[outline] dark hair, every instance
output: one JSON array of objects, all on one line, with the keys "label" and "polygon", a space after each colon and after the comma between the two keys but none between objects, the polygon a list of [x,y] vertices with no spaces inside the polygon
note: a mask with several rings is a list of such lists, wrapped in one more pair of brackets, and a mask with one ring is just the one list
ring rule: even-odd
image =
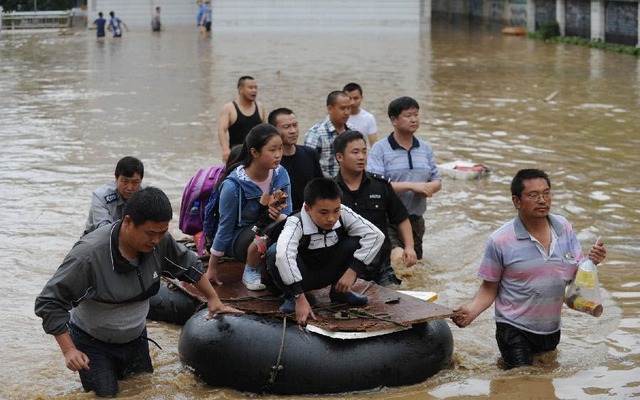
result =
[{"label": "dark hair", "polygon": [[254,148],[260,151],[272,137],[280,135],[276,128],[269,124],[262,123],[253,127],[248,133],[242,146],[239,155],[233,160],[234,161],[226,164],[228,165],[225,172],[225,177],[229,175],[234,169],[240,165],[247,167],[251,164],[253,158],[250,150]]},{"label": "dark hair", "polygon": [[358,140],[362,140],[366,143],[363,135],[359,131],[355,130],[349,130],[335,137],[333,144],[334,152],[336,154],[340,153],[343,154],[348,144],[354,141]]},{"label": "dark hair", "polygon": [[144,176],[144,166],[141,160],[131,156],[126,156],[119,160],[116,166],[115,171],[115,175],[116,179],[121,175],[128,178],[133,177],[134,173],[139,173],[141,180]]},{"label": "dark hair", "polygon": [[395,117],[396,118],[404,111],[410,109],[415,108],[419,110],[419,106],[418,102],[414,99],[408,96],[404,96],[394,100],[389,103],[388,110],[388,114],[389,118]]},{"label": "dark hair", "polygon": [[243,83],[247,80],[255,80],[253,77],[249,76],[243,76],[238,79],[237,87],[239,88],[245,84]]},{"label": "dark hair", "polygon": [[269,113],[268,118],[268,120],[267,118],[269,124],[275,127],[276,125],[276,121],[278,116],[283,115],[291,115],[295,113],[291,110],[287,108],[277,108]]},{"label": "dark hair", "polygon": [[361,97],[363,93],[362,88],[359,84],[352,82],[344,86],[343,91],[346,92],[351,92],[355,90],[358,90],[359,94],[360,92]]},{"label": "dark hair", "polygon": [[98,13],[99,17],[103,17],[103,14],[104,13],[100,12]]},{"label": "dark hair", "polygon": [[348,99],[348,95],[343,91],[337,90],[336,91],[332,91],[327,97],[326,104],[328,106],[332,106],[336,104],[337,103],[337,99],[342,96],[346,96]]},{"label": "dark hair", "polygon": [[309,206],[314,205],[318,200],[327,199],[333,200],[336,199],[341,199],[342,191],[335,180],[327,178],[316,178],[312,180],[305,186],[303,194],[304,203]]},{"label": "dark hair", "polygon": [[112,17],[115,15],[114,11],[110,11],[109,15]]},{"label": "dark hair", "polygon": [[233,164],[239,161],[238,159],[241,153],[243,146],[242,144],[238,144],[233,146],[230,150],[230,151],[227,162],[225,166],[225,169],[230,167]]},{"label": "dark hair", "polygon": [[547,173],[541,170],[537,169],[522,169],[517,172],[511,183],[511,194],[520,198],[524,189],[523,181],[526,180],[540,178],[544,178],[551,189],[551,183]]},{"label": "dark hair", "polygon": [[165,193],[160,189],[153,187],[146,187],[133,193],[126,203],[123,213],[123,218],[128,215],[132,220],[136,227],[148,221],[159,222],[166,222],[172,220],[173,214],[171,204]]}]

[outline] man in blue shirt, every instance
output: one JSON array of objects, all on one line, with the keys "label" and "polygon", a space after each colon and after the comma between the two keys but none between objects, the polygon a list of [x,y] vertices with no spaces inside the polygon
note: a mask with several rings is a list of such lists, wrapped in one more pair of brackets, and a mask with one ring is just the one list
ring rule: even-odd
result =
[{"label": "man in blue shirt", "polygon": [[[423,216],[427,207],[427,198],[431,197],[442,188],[441,178],[435,163],[435,157],[431,146],[425,141],[414,136],[420,125],[419,114],[419,103],[414,99],[406,96],[393,100],[388,107],[388,114],[394,130],[388,137],[377,142],[373,145],[368,158],[367,170],[372,173],[382,175],[390,179],[391,184],[407,209],[411,223],[414,237],[414,246],[418,259],[423,259],[422,240],[425,230],[425,222]],[[391,224],[388,233],[393,249],[391,257],[392,261],[401,257],[404,251],[404,246],[396,225]]]},{"label": "man in blue shirt", "polygon": [[97,38],[101,38],[105,37],[105,26],[107,21],[103,18],[103,14],[104,13],[100,12],[98,14],[98,18],[94,21],[94,25],[96,25],[97,34]]}]

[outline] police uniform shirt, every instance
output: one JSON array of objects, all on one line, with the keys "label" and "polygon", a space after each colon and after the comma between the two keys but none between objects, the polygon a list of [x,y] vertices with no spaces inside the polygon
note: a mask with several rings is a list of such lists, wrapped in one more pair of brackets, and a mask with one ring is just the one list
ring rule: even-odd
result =
[{"label": "police uniform shirt", "polygon": [[335,178],[343,192],[342,203],[349,207],[362,216],[377,226],[386,235],[386,231],[389,223],[394,224],[398,224],[410,216],[409,215],[404,205],[393,189],[388,180],[383,176],[364,171],[360,186],[357,190],[353,191],[345,184],[339,172]]},{"label": "police uniform shirt", "polygon": [[84,234],[91,232],[101,226],[110,224],[115,221],[121,219],[125,204],[125,200],[119,195],[115,181],[111,181],[97,188],[93,193],[91,206],[87,220]]}]

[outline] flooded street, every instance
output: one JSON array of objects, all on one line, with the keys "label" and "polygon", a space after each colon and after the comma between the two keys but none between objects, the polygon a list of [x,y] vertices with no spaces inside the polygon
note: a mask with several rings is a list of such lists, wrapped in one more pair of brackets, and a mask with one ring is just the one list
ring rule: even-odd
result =
[{"label": "flooded street", "polygon": [[[640,59],[586,48],[502,36],[499,30],[433,21],[431,26],[359,30],[346,27],[323,32],[298,27],[265,31],[222,31],[203,39],[193,30],[170,29],[158,35],[140,31],[127,33],[121,40],[96,41],[93,30],[60,37],[57,33],[0,34],[0,281],[2,320],[0,327],[0,398],[39,399],[93,398],[83,392],[78,376],[68,371],[54,338],[43,333],[40,319],[33,314],[34,299],[83,231],[93,189],[112,178],[116,161],[127,154],[139,157],[145,164],[145,181],[166,191],[175,209],[171,232],[178,236],[177,221],[183,187],[199,167],[221,162],[217,139],[217,116],[222,105],[236,97],[236,80],[243,75],[255,76],[266,112],[278,107],[292,108],[299,118],[301,134],[326,115],[326,94],[354,80],[364,86],[364,108],[376,115],[380,137],[392,131],[385,111],[389,101],[404,94],[416,98],[421,106],[420,136],[432,143],[438,163],[466,159],[489,166],[493,172],[481,181],[443,180],[443,190],[428,204],[424,261],[405,274],[403,288],[436,291],[441,304],[451,307],[470,300],[481,281],[474,277],[488,235],[515,215],[508,186],[517,169],[535,167],[549,172],[554,194],[552,211],[569,218],[585,250],[601,234],[609,253],[600,271],[605,311],[598,319],[564,308],[562,338],[557,352],[537,358],[533,367],[504,371],[499,366],[492,307],[464,331],[450,324],[454,337],[454,362],[450,367],[420,385],[339,396],[354,399],[625,399],[640,396],[640,194]],[[122,381],[121,399],[243,399],[247,394],[206,386],[179,362],[177,348],[180,327],[149,321],[149,335],[165,349],[150,348],[156,373]]]}]

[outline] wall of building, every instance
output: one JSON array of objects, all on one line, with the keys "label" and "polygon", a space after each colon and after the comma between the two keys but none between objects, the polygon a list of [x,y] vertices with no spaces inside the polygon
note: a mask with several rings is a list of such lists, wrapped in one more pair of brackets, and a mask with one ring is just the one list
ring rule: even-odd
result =
[{"label": "wall of building", "polygon": [[535,0],[535,21],[534,25],[536,30],[540,28],[540,25],[548,21],[556,21],[556,0]]},{"label": "wall of building", "polygon": [[639,15],[639,3],[616,1],[608,1],[605,6],[605,32],[604,36],[605,40],[632,46],[638,44],[639,25],[638,21]]},{"label": "wall of building", "polygon": [[565,7],[566,7],[565,22],[565,35],[586,38],[590,38],[591,32],[591,1],[585,0],[566,0]]},{"label": "wall of building", "polygon": [[[212,0],[213,23],[217,29],[265,26],[296,26],[303,27],[326,26],[390,26],[407,23],[416,25],[421,20],[430,16],[431,0],[351,0],[347,2],[338,0]],[[89,19],[93,21],[99,10],[107,15],[112,9],[131,28],[147,28],[155,6],[162,6],[162,20],[165,27],[195,25],[197,10],[195,0],[88,0]]]},{"label": "wall of building", "polygon": [[560,26],[560,34],[634,46],[638,46],[640,39],[639,25],[640,21],[640,0],[432,0],[432,12],[433,18],[451,18],[456,15],[478,18],[495,23],[501,23],[506,26],[523,27],[529,30],[537,30],[543,22],[556,20]]}]

